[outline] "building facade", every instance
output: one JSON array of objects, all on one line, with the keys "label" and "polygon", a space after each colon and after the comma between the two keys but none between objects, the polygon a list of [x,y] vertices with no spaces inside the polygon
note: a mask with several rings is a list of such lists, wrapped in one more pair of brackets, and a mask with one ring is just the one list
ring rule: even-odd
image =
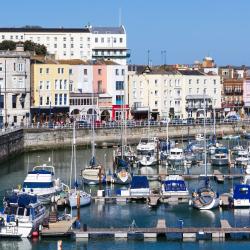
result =
[{"label": "building facade", "polygon": [[125,96],[125,89],[127,85],[127,65],[120,65],[108,60],[91,61],[73,60],[52,60],[47,58],[43,60],[39,59],[33,60],[32,67],[32,106],[31,110],[32,116],[34,122],[48,122],[49,120],[65,122],[70,116],[74,116],[78,120],[90,120],[94,113],[96,120],[117,120],[121,119],[121,112],[126,111],[128,116],[128,107]]},{"label": "building facade", "polygon": [[221,88],[220,77],[217,75],[209,75],[196,70],[164,70],[164,68],[160,67],[151,68],[147,67],[143,69],[132,66],[128,72],[129,104],[131,108],[132,117],[136,119],[146,119],[149,114],[151,119],[163,119],[168,117],[175,118],[198,118],[203,116],[204,100],[205,98],[207,112],[207,116],[211,117],[213,114],[213,109],[216,109],[217,116],[219,116],[221,105]]},{"label": "building facade", "polygon": [[228,66],[226,67],[222,67],[219,69],[219,73],[221,77],[222,81],[223,88],[222,91],[222,106],[225,116],[229,113],[229,112],[234,111],[240,114],[241,115],[243,115],[244,111],[244,101],[243,92],[245,77],[245,69],[242,67],[234,67]]},{"label": "building facade", "polygon": [[31,110],[32,122],[48,122],[52,120],[55,122],[58,121],[65,121],[69,116],[69,86],[70,82],[69,71],[69,65],[56,63],[52,61],[42,61],[34,60],[31,66],[32,81]]},{"label": "building facade", "polygon": [[24,52],[22,46],[18,46],[16,51],[0,51],[0,127],[4,126],[28,124],[30,117],[30,52]]},{"label": "building facade", "polygon": [[45,45],[49,54],[54,54],[56,59],[80,59],[84,61],[94,59],[105,59],[114,61],[120,64],[126,64],[127,59],[130,55],[127,48],[126,33],[124,26],[116,27],[97,27],[87,26],[83,28],[43,28],[39,27],[9,28],[0,28],[0,43],[4,40],[9,40],[17,42],[23,42],[27,40],[40,44]]}]

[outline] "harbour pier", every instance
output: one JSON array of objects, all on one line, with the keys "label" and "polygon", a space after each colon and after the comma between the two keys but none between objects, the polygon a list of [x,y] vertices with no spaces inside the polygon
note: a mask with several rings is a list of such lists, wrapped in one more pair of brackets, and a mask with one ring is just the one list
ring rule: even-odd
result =
[{"label": "harbour pier", "polygon": [[[149,238],[154,239],[161,238],[161,239],[182,241],[191,240],[195,241],[202,240],[222,240],[233,239],[235,240],[250,239],[250,228],[246,227],[232,227],[227,220],[220,220],[220,227],[184,227],[182,219],[178,222],[180,223],[179,227],[173,227],[167,226],[166,220],[162,219],[157,221],[156,227],[146,228],[139,228],[132,224],[130,227],[124,228],[90,228],[85,225],[79,229],[73,229],[68,227],[71,222],[71,226],[75,220],[74,218],[73,221],[63,222],[56,222],[54,226],[50,229],[42,230],[40,234],[44,238],[54,236],[52,237],[61,236],[68,236],[73,238],[77,240],[106,239],[114,239],[141,240],[145,240]],[[60,227],[60,230],[55,229]]]}]

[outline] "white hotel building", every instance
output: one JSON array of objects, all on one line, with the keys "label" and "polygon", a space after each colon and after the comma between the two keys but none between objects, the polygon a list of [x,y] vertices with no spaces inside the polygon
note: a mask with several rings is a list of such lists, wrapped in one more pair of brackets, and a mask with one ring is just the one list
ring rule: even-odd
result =
[{"label": "white hotel building", "polygon": [[132,116],[136,119],[146,119],[148,115],[148,108],[152,119],[163,119],[167,117],[178,118],[196,118],[203,117],[203,101],[205,97],[206,102],[207,116],[209,117],[213,116],[213,111],[215,110],[218,117],[221,107],[221,85],[220,76],[212,74],[206,74],[196,70],[179,70],[167,71],[157,68],[150,69],[149,67],[144,67],[130,66],[128,74],[129,104]]},{"label": "white hotel building", "polygon": [[4,40],[9,40],[17,42],[23,42],[27,40],[46,46],[49,54],[54,54],[56,59],[80,59],[84,61],[94,59],[109,59],[119,64],[125,65],[127,60],[130,55],[127,48],[126,31],[124,26],[116,27],[97,27],[87,26],[83,28],[45,28],[35,27],[13,28],[0,28],[0,43]]}]

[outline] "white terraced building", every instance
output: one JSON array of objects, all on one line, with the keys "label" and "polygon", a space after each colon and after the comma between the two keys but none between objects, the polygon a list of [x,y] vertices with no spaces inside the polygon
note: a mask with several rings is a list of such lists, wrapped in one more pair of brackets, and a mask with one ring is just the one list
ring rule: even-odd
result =
[{"label": "white terraced building", "polygon": [[128,77],[128,94],[129,104],[131,111],[131,115],[136,119],[146,119],[149,111],[150,117],[154,119],[163,119],[167,117],[176,118],[196,118],[203,117],[204,99],[205,97],[207,113],[207,117],[212,117],[215,108],[216,116],[220,116],[221,106],[221,85],[220,76],[213,74],[206,74],[196,70],[176,70],[168,71],[160,69],[139,66],[129,66]]},{"label": "white terraced building", "polygon": [[125,30],[124,26],[116,27],[97,27],[87,26],[83,28],[48,28],[34,27],[12,28],[0,28],[0,43],[4,40],[10,40],[16,42],[30,40],[33,42],[46,46],[49,53],[55,55],[55,59],[79,59],[83,60],[100,59],[109,59],[119,64],[126,65],[127,59],[130,55],[127,48],[126,30]]}]

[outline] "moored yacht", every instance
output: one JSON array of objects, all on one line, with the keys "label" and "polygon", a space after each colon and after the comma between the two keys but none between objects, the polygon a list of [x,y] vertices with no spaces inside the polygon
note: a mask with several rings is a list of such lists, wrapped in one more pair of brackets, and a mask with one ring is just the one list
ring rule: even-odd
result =
[{"label": "moored yacht", "polygon": [[234,207],[250,207],[250,185],[246,184],[237,184],[236,186],[235,184],[233,195],[233,201]]},{"label": "moored yacht", "polygon": [[139,163],[143,166],[147,166],[156,165],[158,162],[157,158],[158,142],[158,138],[154,137],[152,138],[142,138],[140,141],[140,142],[137,147],[137,156],[139,160]]},{"label": "moored yacht", "polygon": [[148,197],[150,195],[150,191],[149,184],[148,180],[146,176],[133,176],[132,181],[130,187],[130,194],[132,197],[143,198]]},{"label": "moored yacht", "polygon": [[220,147],[215,150],[215,154],[211,157],[211,164],[214,165],[223,166],[227,166],[229,164],[228,149],[224,147]]},{"label": "moored yacht", "polygon": [[189,196],[189,193],[184,180],[182,176],[178,175],[170,175],[166,177],[166,178],[162,183],[161,188],[161,192],[163,196],[168,196],[172,197],[179,196],[185,197]]},{"label": "moored yacht", "polygon": [[23,193],[12,193],[4,197],[4,207],[3,212],[0,212],[0,237],[15,237],[22,238],[29,237],[34,229],[38,229],[39,225],[41,225],[46,215],[46,210],[44,206],[38,200],[36,195]]},{"label": "moored yacht", "polygon": [[47,204],[51,202],[51,200],[55,200],[57,196],[62,190],[62,184],[60,180],[61,179],[55,179],[54,174],[55,176],[55,170],[53,166],[48,166],[44,164],[40,166],[35,166],[32,171],[29,171],[26,177],[22,186],[19,190],[13,190],[18,193],[20,192],[23,193],[33,194],[37,195],[38,200],[42,202],[43,204]]},{"label": "moored yacht", "polygon": [[185,158],[183,154],[183,150],[179,148],[172,148],[174,149],[170,149],[170,153],[167,159],[168,164],[172,166],[179,166],[184,164],[184,160]]},{"label": "moored yacht", "polygon": [[244,150],[240,150],[242,151],[238,151],[238,155],[235,160],[235,164],[238,166],[247,165],[249,161],[250,160],[248,151]]}]

